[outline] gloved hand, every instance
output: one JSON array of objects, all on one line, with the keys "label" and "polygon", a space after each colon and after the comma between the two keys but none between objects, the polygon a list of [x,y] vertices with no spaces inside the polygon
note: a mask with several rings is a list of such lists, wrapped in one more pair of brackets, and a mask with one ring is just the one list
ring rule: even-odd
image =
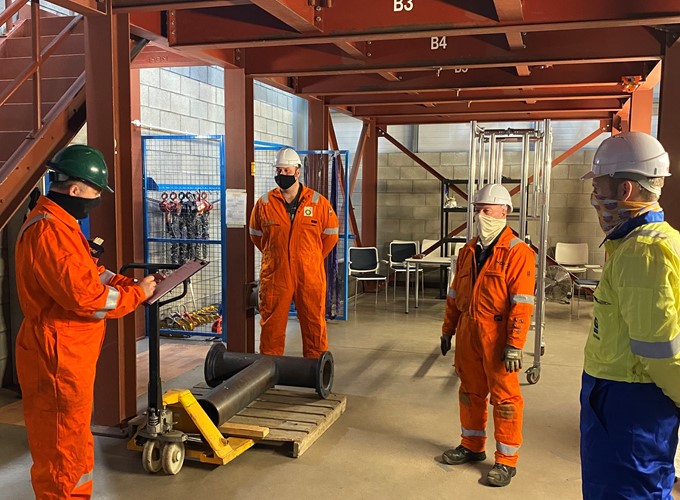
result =
[{"label": "gloved hand", "polygon": [[451,350],[451,346],[452,336],[442,335],[440,338],[440,345],[442,354],[444,357],[447,353],[447,352]]},{"label": "gloved hand", "polygon": [[514,347],[510,345],[506,345],[503,352],[502,361],[504,361],[506,370],[507,372],[511,373],[519,371],[522,367],[522,350]]}]

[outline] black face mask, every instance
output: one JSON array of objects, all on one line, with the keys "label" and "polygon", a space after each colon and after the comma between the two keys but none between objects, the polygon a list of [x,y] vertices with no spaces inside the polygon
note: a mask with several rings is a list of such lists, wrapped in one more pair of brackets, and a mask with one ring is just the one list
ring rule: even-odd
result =
[{"label": "black face mask", "polygon": [[64,209],[68,213],[76,219],[83,219],[87,217],[90,211],[99,205],[101,201],[100,197],[91,199],[76,197],[61,193],[50,191],[46,196]]},{"label": "black face mask", "polygon": [[289,175],[277,174],[274,178],[276,183],[282,190],[286,190],[290,188],[296,181],[295,175]]}]

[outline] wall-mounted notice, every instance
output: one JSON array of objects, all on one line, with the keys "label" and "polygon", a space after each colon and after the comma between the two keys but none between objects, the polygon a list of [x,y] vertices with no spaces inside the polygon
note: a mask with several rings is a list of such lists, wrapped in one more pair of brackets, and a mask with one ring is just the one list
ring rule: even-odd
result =
[{"label": "wall-mounted notice", "polygon": [[247,195],[246,190],[236,189],[226,189],[226,224],[228,228],[242,228],[246,226],[246,205]]}]

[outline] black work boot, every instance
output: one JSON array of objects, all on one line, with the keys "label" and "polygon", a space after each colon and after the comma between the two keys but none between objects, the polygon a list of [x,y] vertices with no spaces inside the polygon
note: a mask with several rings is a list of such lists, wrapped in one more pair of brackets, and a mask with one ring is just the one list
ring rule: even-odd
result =
[{"label": "black work boot", "polygon": [[474,452],[461,445],[460,444],[457,448],[445,451],[442,456],[442,460],[446,463],[452,465],[458,465],[470,462],[475,462],[484,461],[486,458],[486,452]]},{"label": "black work boot", "polygon": [[487,481],[489,485],[494,486],[502,487],[510,484],[511,480],[516,474],[516,467],[512,467],[504,464],[495,463],[493,467],[487,475]]}]

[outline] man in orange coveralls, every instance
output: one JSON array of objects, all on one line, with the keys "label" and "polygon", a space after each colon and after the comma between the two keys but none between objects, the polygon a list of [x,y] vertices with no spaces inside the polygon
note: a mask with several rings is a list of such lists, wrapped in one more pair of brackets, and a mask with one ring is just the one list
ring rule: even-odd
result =
[{"label": "man in orange coveralls", "polygon": [[300,183],[300,156],[291,148],[284,148],[277,152],[275,181],[279,187],[268,192],[257,201],[250,216],[249,231],[251,240],[262,253],[259,294],[259,310],[261,317],[260,353],[280,356],[284,353],[286,327],[291,301],[294,301],[301,328],[304,357],[317,358],[328,349],[325,315],[326,303],[326,278],[324,260],[338,241],[338,219],[328,200],[318,193]]},{"label": "man in orange coveralls", "polygon": [[521,357],[533,309],[535,278],[535,256],[533,250],[518,238],[506,224],[506,215],[512,208],[512,200],[507,190],[501,184],[491,184],[483,187],[474,198],[475,216],[478,237],[473,239],[459,252],[455,275],[447,297],[446,314],[442,329],[441,346],[443,356],[451,347],[451,338],[456,333],[455,368],[460,379],[459,400],[462,440],[459,446],[443,453],[442,460],[452,465],[486,460],[485,450],[487,414],[487,395],[491,395],[496,441],[495,464],[486,476],[488,484],[494,486],[507,486],[515,475],[521,438],[523,402],[517,373],[522,367]]},{"label": "man in orange coveralls", "polygon": [[153,293],[156,285],[152,275],[138,282],[98,267],[76,219],[85,218],[90,210],[99,204],[101,191],[113,192],[107,184],[107,168],[101,152],[88,146],[74,144],[57,153],[48,165],[52,182],[49,193],[41,197],[20,230],[16,247],[16,269],[19,299],[25,317],[17,337],[16,354],[18,376],[22,391],[25,422],[33,464],[31,471],[33,489],[37,499],[91,498],[95,443],[90,430],[96,365],[104,337],[106,318],[118,318],[132,311]]}]

